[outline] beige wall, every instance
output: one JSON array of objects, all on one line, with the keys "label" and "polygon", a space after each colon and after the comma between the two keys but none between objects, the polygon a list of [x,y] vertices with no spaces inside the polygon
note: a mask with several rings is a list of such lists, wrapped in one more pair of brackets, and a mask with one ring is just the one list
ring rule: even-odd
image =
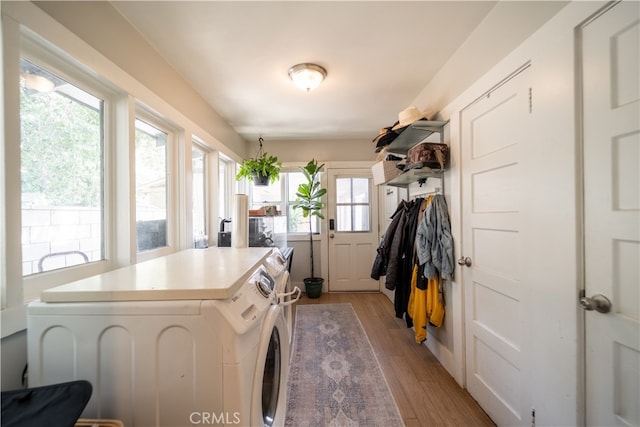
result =
[{"label": "beige wall", "polygon": [[34,2],[40,8],[102,54],[111,61],[163,99],[173,107],[180,111],[234,153],[242,156],[246,156],[247,144],[205,101],[122,17],[108,2],[46,2]]},{"label": "beige wall", "polygon": [[354,161],[375,160],[376,155],[375,151],[375,145],[369,140],[319,140],[315,141],[301,141],[297,142],[287,141],[264,141],[264,149],[273,155],[276,155],[283,162],[306,162],[313,158],[320,161]]},{"label": "beige wall", "polygon": [[412,103],[431,115],[439,112],[471,86],[478,79],[486,73],[507,54],[515,49],[532,34],[539,29],[540,25],[550,19],[570,2],[557,0],[555,1],[539,1],[525,2],[499,1],[488,15],[433,78]]}]

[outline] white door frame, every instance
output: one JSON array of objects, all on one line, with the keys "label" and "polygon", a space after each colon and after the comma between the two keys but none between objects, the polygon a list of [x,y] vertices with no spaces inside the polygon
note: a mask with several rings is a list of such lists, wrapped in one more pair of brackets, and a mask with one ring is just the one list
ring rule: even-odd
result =
[{"label": "white door frame", "polygon": [[[379,244],[378,190],[373,182],[373,176],[370,168],[354,168],[342,169],[330,169],[328,175],[328,191],[337,190],[337,183],[339,179],[365,179],[368,184],[368,196],[369,230],[358,232],[342,232],[338,230],[338,209],[337,194],[330,194],[327,205],[329,214],[329,221],[335,219],[335,230],[328,230],[329,238],[328,242],[329,256],[329,292],[371,292],[380,290],[380,282],[370,277],[371,267],[376,256],[376,249]],[[343,259],[349,259],[350,263],[344,264]]]},{"label": "white door frame", "polygon": [[[329,225],[328,216],[327,197],[332,197],[328,194],[325,198],[325,208],[323,213],[326,219],[321,220],[320,244],[321,268],[322,277],[326,278],[323,288],[323,292],[326,292],[329,288],[328,280],[330,280],[329,275]],[[335,169],[370,168],[376,161],[325,161],[327,162],[318,161],[319,164],[325,163],[324,170],[320,177],[320,181],[323,188],[328,188],[328,169]]]}]

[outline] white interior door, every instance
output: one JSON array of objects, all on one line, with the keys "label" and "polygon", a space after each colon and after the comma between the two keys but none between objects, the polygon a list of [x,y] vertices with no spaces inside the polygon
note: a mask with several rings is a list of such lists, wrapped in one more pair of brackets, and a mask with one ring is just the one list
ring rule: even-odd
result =
[{"label": "white interior door", "polygon": [[328,209],[329,237],[328,241],[329,263],[329,292],[360,291],[376,291],[380,289],[379,282],[371,278],[371,268],[376,255],[378,244],[378,191],[374,185],[370,169],[328,169]]},{"label": "white interior door", "polygon": [[597,304],[606,305],[605,297],[611,302],[610,312],[604,314],[594,310],[585,312],[586,421],[589,426],[640,426],[640,326],[640,295],[639,291],[640,275],[640,93],[639,2],[631,1],[617,4],[582,28],[584,133],[584,288],[587,299],[580,302],[590,308]]},{"label": "white interior door", "polygon": [[524,250],[522,240],[520,214],[526,189],[526,177],[522,177],[521,150],[532,134],[529,107],[528,67],[524,67],[517,74],[461,111],[462,231],[462,250],[460,263],[468,258],[461,272],[465,295],[466,384],[470,393],[498,425],[524,425],[529,409],[524,406],[526,388],[523,374],[526,340],[522,326],[527,309],[522,283]]}]

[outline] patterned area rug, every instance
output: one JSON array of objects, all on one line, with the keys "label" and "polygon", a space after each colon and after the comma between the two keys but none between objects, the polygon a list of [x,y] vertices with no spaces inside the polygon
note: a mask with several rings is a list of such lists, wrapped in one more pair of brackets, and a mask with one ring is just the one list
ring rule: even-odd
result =
[{"label": "patterned area rug", "polygon": [[403,425],[398,409],[362,326],[351,304],[314,304],[296,306],[294,342],[288,385],[288,399],[285,425],[294,427],[313,426],[375,426],[394,427]]}]

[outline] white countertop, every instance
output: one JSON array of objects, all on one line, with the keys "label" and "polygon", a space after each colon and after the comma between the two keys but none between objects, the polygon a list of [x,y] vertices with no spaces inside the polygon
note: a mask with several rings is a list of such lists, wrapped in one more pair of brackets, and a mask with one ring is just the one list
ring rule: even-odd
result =
[{"label": "white countertop", "polygon": [[227,299],[234,295],[254,271],[268,256],[273,248],[265,247],[232,248],[211,247],[206,249],[194,249],[182,251],[166,256],[132,265],[46,290],[40,295],[43,302],[76,302],[121,301],[186,300],[213,299]]}]

